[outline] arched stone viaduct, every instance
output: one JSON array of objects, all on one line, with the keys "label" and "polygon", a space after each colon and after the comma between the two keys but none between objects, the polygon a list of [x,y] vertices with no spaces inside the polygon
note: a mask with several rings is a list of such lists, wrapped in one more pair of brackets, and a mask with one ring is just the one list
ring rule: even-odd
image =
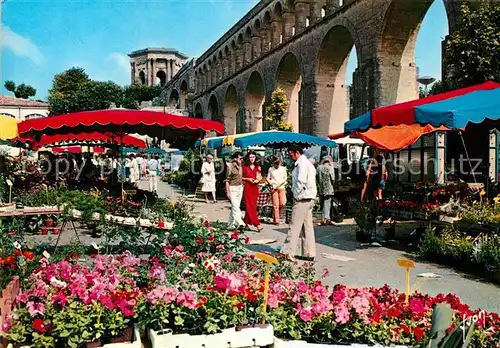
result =
[{"label": "arched stone viaduct", "polygon": [[[413,99],[418,96],[417,71],[415,63],[415,44],[420,25],[433,0],[339,0],[262,0],[222,37],[200,57],[185,65],[167,85],[162,94],[169,104],[176,102],[189,110],[192,116],[224,121],[227,134],[265,130],[264,111],[272,92],[278,87],[284,89],[290,102],[287,118],[294,126],[295,131],[323,136],[343,130],[343,123],[349,119],[349,97],[352,101],[352,114],[358,115],[372,108]],[[354,46],[357,54],[357,66],[350,91],[346,83],[346,68],[349,54]],[[459,20],[459,0],[444,0],[447,12],[450,31]]]}]

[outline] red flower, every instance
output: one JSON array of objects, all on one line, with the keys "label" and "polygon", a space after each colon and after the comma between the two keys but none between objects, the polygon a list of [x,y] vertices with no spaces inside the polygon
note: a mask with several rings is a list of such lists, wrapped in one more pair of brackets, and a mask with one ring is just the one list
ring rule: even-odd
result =
[{"label": "red flower", "polygon": [[42,319],[38,318],[39,319],[35,319],[33,323],[33,328],[37,331],[41,333],[43,333],[45,330],[45,323]]},{"label": "red flower", "polygon": [[240,239],[239,238],[239,233],[236,231],[235,231],[231,234],[230,238],[236,240]]},{"label": "red flower", "polygon": [[16,249],[13,251],[13,254],[16,256],[21,256],[22,254],[20,250]]},{"label": "red flower", "polygon": [[210,222],[207,220],[204,221],[204,226],[207,228],[211,227],[210,226]]},{"label": "red flower", "polygon": [[249,236],[248,238],[247,236],[244,241],[245,244],[249,244],[250,240]]},{"label": "red flower", "polygon": [[29,251],[25,251],[23,254],[24,257],[29,260],[33,260],[34,258],[34,253]]},{"label": "red flower", "polygon": [[197,237],[195,240],[198,245],[202,245],[203,243],[203,239],[201,237]]},{"label": "red flower", "polygon": [[404,324],[400,324],[400,328],[401,328],[403,333],[407,334],[411,334],[409,333],[411,332],[408,326]]},{"label": "red flower", "polygon": [[212,235],[210,235],[206,238],[210,241],[214,241],[215,237]]},{"label": "red flower", "polygon": [[236,303],[236,307],[240,310],[245,307],[245,303],[241,302],[240,301],[237,305]]},{"label": "red flower", "polygon": [[420,327],[415,327],[413,332],[414,332],[415,337],[417,341],[421,341],[425,334],[424,330]]},{"label": "red flower", "polygon": [[15,257],[11,255],[11,256],[6,257],[4,260],[4,264],[9,265],[13,265],[15,262]]}]

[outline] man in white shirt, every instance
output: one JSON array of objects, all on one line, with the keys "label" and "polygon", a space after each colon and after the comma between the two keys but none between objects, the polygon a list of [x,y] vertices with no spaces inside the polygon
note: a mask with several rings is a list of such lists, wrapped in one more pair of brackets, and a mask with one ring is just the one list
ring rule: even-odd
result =
[{"label": "man in white shirt", "polygon": [[314,259],[316,253],[312,211],[317,194],[316,181],[316,170],[314,166],[303,153],[303,149],[297,146],[293,146],[288,149],[290,158],[295,161],[295,166],[292,175],[292,189],[294,201],[293,203],[291,220],[288,234],[281,251],[284,254],[293,259],[298,254],[297,250],[302,230],[304,233],[302,240],[302,257],[309,259]]},{"label": "man in white shirt", "polygon": [[287,173],[287,169],[281,165],[281,159],[277,157],[273,157],[273,167],[269,168],[267,179],[272,189],[273,219],[273,224],[279,224],[283,222],[284,208],[286,205],[286,195]]},{"label": "man in white shirt", "polygon": [[149,188],[151,192],[156,192],[158,188],[158,184],[159,164],[159,158],[160,157],[156,156],[155,157],[151,157],[148,162],[149,182]]}]

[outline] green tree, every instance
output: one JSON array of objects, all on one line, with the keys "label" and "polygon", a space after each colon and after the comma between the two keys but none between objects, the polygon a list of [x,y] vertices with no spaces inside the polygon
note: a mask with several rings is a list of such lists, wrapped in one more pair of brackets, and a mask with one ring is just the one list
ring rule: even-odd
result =
[{"label": "green tree", "polygon": [[276,90],[274,90],[271,96],[271,100],[269,105],[266,109],[266,119],[269,123],[269,129],[273,130],[288,131],[293,131],[293,125],[287,123],[283,120],[287,110],[290,103],[283,89],[278,87]]},{"label": "green tree", "polygon": [[105,82],[91,80],[83,69],[75,67],[58,74],[54,78],[53,85],[49,92],[49,102],[51,115],[56,115],[75,112],[108,109],[113,103],[121,107],[123,99],[123,88],[111,81]]},{"label": "green tree", "polygon": [[[428,90],[428,95],[430,96],[445,92],[444,85],[442,81],[438,80],[435,82],[434,82]],[[425,90],[424,88],[420,86],[419,89],[419,98],[424,98],[425,96]]]},{"label": "green tree", "polygon": [[159,85],[151,86],[137,84],[128,86],[124,89],[123,98],[123,106],[127,108],[138,109],[139,105],[145,101],[151,101],[158,97],[161,93],[162,88]]},{"label": "green tree", "polygon": [[462,15],[462,19],[458,25],[448,38],[445,55],[445,59],[451,66],[451,70],[446,80],[447,88],[452,89],[465,87],[491,80],[500,81],[500,3],[483,1],[478,8],[473,10],[464,4],[461,9]]},{"label": "green tree", "polygon": [[4,85],[6,89],[14,94],[16,98],[28,99],[28,98],[36,95],[36,89],[29,85],[24,84],[24,83],[17,86],[16,85],[13,81],[9,80],[7,80]]}]

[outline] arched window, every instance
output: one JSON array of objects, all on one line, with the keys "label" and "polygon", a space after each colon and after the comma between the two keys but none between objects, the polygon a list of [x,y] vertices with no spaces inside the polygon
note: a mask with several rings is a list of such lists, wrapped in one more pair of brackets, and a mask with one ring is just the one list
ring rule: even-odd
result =
[{"label": "arched window", "polygon": [[139,79],[141,84],[144,85],[146,84],[146,79],[144,71],[141,71],[139,74]]},{"label": "arched window", "polygon": [[326,9],[327,8],[323,7],[321,9],[321,18],[325,17],[326,15]]},{"label": "arched window", "polygon": [[37,119],[47,117],[41,114],[30,114],[25,117],[26,120]]},{"label": "arched window", "polygon": [[308,17],[306,17],[305,26],[308,27],[310,26],[310,18]]}]

